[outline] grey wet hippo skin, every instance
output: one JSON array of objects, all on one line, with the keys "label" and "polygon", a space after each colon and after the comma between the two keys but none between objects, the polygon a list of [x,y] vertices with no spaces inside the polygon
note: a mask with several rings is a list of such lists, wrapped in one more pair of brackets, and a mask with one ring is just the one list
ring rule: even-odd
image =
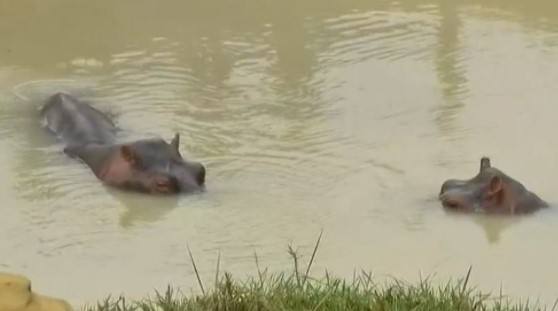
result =
[{"label": "grey wet hippo skin", "polygon": [[46,122],[46,127],[59,138],[61,139],[66,146],[77,146],[90,143],[109,144],[114,143],[116,131],[116,127],[112,120],[108,118],[105,114],[86,103],[64,93],[57,93],[49,98],[41,110],[41,115]]},{"label": "grey wet hippo skin", "polygon": [[176,134],[170,143],[160,138],[145,139],[121,143],[115,143],[116,126],[110,119],[101,112],[88,104],[64,93],[57,93],[49,98],[41,111],[41,115],[46,121],[46,127],[58,137],[65,145],[64,152],[83,161],[101,181],[111,186],[132,191],[157,194],[172,194],[196,192],[204,190],[205,186],[205,167],[201,163],[184,159],[179,151],[180,135]]},{"label": "grey wet hippo skin", "polygon": [[497,214],[525,214],[534,212],[542,208],[548,207],[548,204],[524,186],[522,184],[491,165],[489,157],[482,157],[480,163],[480,169],[478,174],[473,178],[466,180],[459,180],[453,179],[445,181],[441,187],[439,198],[444,208],[451,210],[462,212],[479,212]]}]

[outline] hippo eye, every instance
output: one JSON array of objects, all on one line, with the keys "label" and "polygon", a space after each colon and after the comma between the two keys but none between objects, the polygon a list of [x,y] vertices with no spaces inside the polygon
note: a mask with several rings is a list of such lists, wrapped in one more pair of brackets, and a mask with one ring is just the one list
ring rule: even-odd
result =
[{"label": "hippo eye", "polygon": [[172,182],[166,179],[160,179],[155,182],[155,185],[156,191],[163,193],[169,193],[173,192]]},{"label": "hippo eye", "polygon": [[169,187],[169,182],[166,180],[159,180],[157,181],[156,182],[156,186],[159,187],[163,188],[165,187]]}]

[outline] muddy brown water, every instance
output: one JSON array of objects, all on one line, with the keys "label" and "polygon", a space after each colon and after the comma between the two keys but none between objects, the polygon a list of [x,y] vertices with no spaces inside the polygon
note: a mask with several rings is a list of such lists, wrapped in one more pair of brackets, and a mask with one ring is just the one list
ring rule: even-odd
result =
[{"label": "muddy brown water", "polygon": [[[555,134],[558,111],[558,2],[537,0],[441,1],[287,0],[132,1],[2,0],[0,4],[0,193],[0,269],[27,274],[42,293],[64,297],[76,306],[120,292],[138,298],[171,283],[188,290],[198,290],[186,245],[190,247],[206,283],[213,279],[217,257],[221,251],[221,268],[241,277],[256,274],[255,250],[261,264],[276,272],[292,267],[286,248],[291,242],[307,260],[320,230],[325,230],[312,272],[319,274],[325,270],[349,278],[355,269],[371,270],[379,281],[390,275],[413,282],[433,273],[440,281],[464,276],[470,264],[474,267],[471,282],[488,291],[502,290],[512,296],[551,302],[558,296],[555,267],[558,260],[558,218],[552,210],[521,218],[472,217],[444,214],[435,198],[443,179],[475,175],[480,157],[487,154],[497,166],[552,203],[557,203],[558,145]],[[84,97],[111,114],[124,130],[122,140],[157,135],[171,139],[175,130],[182,134],[182,152],[207,164],[207,193],[170,200],[117,192],[102,186],[83,165],[62,155],[60,145],[41,130],[36,111],[47,95],[60,90]]]}]

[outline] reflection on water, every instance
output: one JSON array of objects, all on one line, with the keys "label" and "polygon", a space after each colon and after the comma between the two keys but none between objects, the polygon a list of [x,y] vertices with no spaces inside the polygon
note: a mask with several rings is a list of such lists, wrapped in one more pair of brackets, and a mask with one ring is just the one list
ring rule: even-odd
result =
[{"label": "reflection on water", "polygon": [[113,189],[106,189],[126,209],[120,216],[119,223],[123,228],[128,228],[137,223],[156,222],[160,220],[174,208],[178,203],[178,197],[159,197],[142,194],[129,193]]},{"label": "reflection on water", "polygon": [[[460,47],[460,31],[461,23],[459,15],[459,9],[452,1],[440,3],[439,7],[441,18],[438,31],[438,42],[435,54],[435,68],[443,98],[442,106],[439,110],[435,119],[440,129],[440,136],[445,137],[449,137],[448,142],[455,141],[458,136],[454,133],[459,130],[455,123],[455,116],[458,115],[464,104],[462,100],[465,96],[467,91],[467,80],[463,65],[464,57],[464,49]],[[443,158],[447,158],[446,154]]]},{"label": "reflection on water", "polygon": [[482,216],[474,218],[475,222],[477,223],[484,229],[486,237],[489,243],[496,243],[500,241],[502,232],[509,227],[519,223],[521,219],[509,217],[493,217],[491,218]]},{"label": "reflection on water", "polygon": [[[0,142],[6,152],[0,154],[0,192],[5,204],[0,207],[1,267],[29,275],[47,294],[66,297],[75,304],[122,292],[138,297],[169,282],[188,288],[196,286],[185,245],[190,245],[204,278],[213,278],[216,257],[220,250],[223,268],[241,275],[255,272],[254,249],[262,264],[276,270],[290,267],[286,247],[292,241],[309,253],[320,230],[325,230],[314,271],[325,269],[350,277],[355,268],[372,269],[378,276],[392,275],[412,281],[432,272],[443,278],[459,276],[473,264],[473,282],[490,291],[501,285],[513,296],[538,296],[551,302],[557,295],[551,273],[556,259],[556,214],[551,210],[526,218],[460,216],[444,213],[435,198],[443,179],[474,175],[480,156],[489,155],[501,169],[550,202],[555,201],[551,172],[558,171],[551,131],[555,123],[558,74],[555,31],[558,21],[558,4],[546,1],[438,1],[434,0],[388,1],[180,1],[134,1],[0,1]],[[182,135],[181,154],[203,162],[207,168],[207,193],[166,199],[126,193],[102,186],[86,166],[61,154],[62,146],[39,126],[38,109],[49,94],[62,90],[86,99],[117,120],[121,141],[153,136],[170,139],[176,131]]]}]

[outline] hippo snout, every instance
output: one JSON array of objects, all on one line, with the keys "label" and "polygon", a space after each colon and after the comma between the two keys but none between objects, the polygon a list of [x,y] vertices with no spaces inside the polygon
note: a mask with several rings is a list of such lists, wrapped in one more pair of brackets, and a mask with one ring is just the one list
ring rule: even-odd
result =
[{"label": "hippo snout", "polygon": [[439,195],[441,197],[446,192],[451,189],[461,187],[465,185],[465,182],[460,180],[451,179],[444,182],[441,187]]},{"label": "hippo snout", "polygon": [[444,182],[441,187],[439,195],[439,199],[444,207],[452,209],[466,209],[471,208],[477,204],[478,204],[477,199],[478,195],[475,186],[468,181],[451,179]]},{"label": "hippo snout", "polygon": [[199,162],[195,162],[185,161],[183,165],[179,167],[174,168],[173,174],[178,177],[180,187],[180,192],[187,193],[192,192],[196,192],[205,190],[206,169],[204,165]]},{"label": "hippo snout", "polygon": [[457,195],[456,195],[450,190],[451,191],[444,192],[440,194],[439,199],[444,207],[452,209],[456,209],[461,208],[466,206],[466,203],[461,196]]}]

